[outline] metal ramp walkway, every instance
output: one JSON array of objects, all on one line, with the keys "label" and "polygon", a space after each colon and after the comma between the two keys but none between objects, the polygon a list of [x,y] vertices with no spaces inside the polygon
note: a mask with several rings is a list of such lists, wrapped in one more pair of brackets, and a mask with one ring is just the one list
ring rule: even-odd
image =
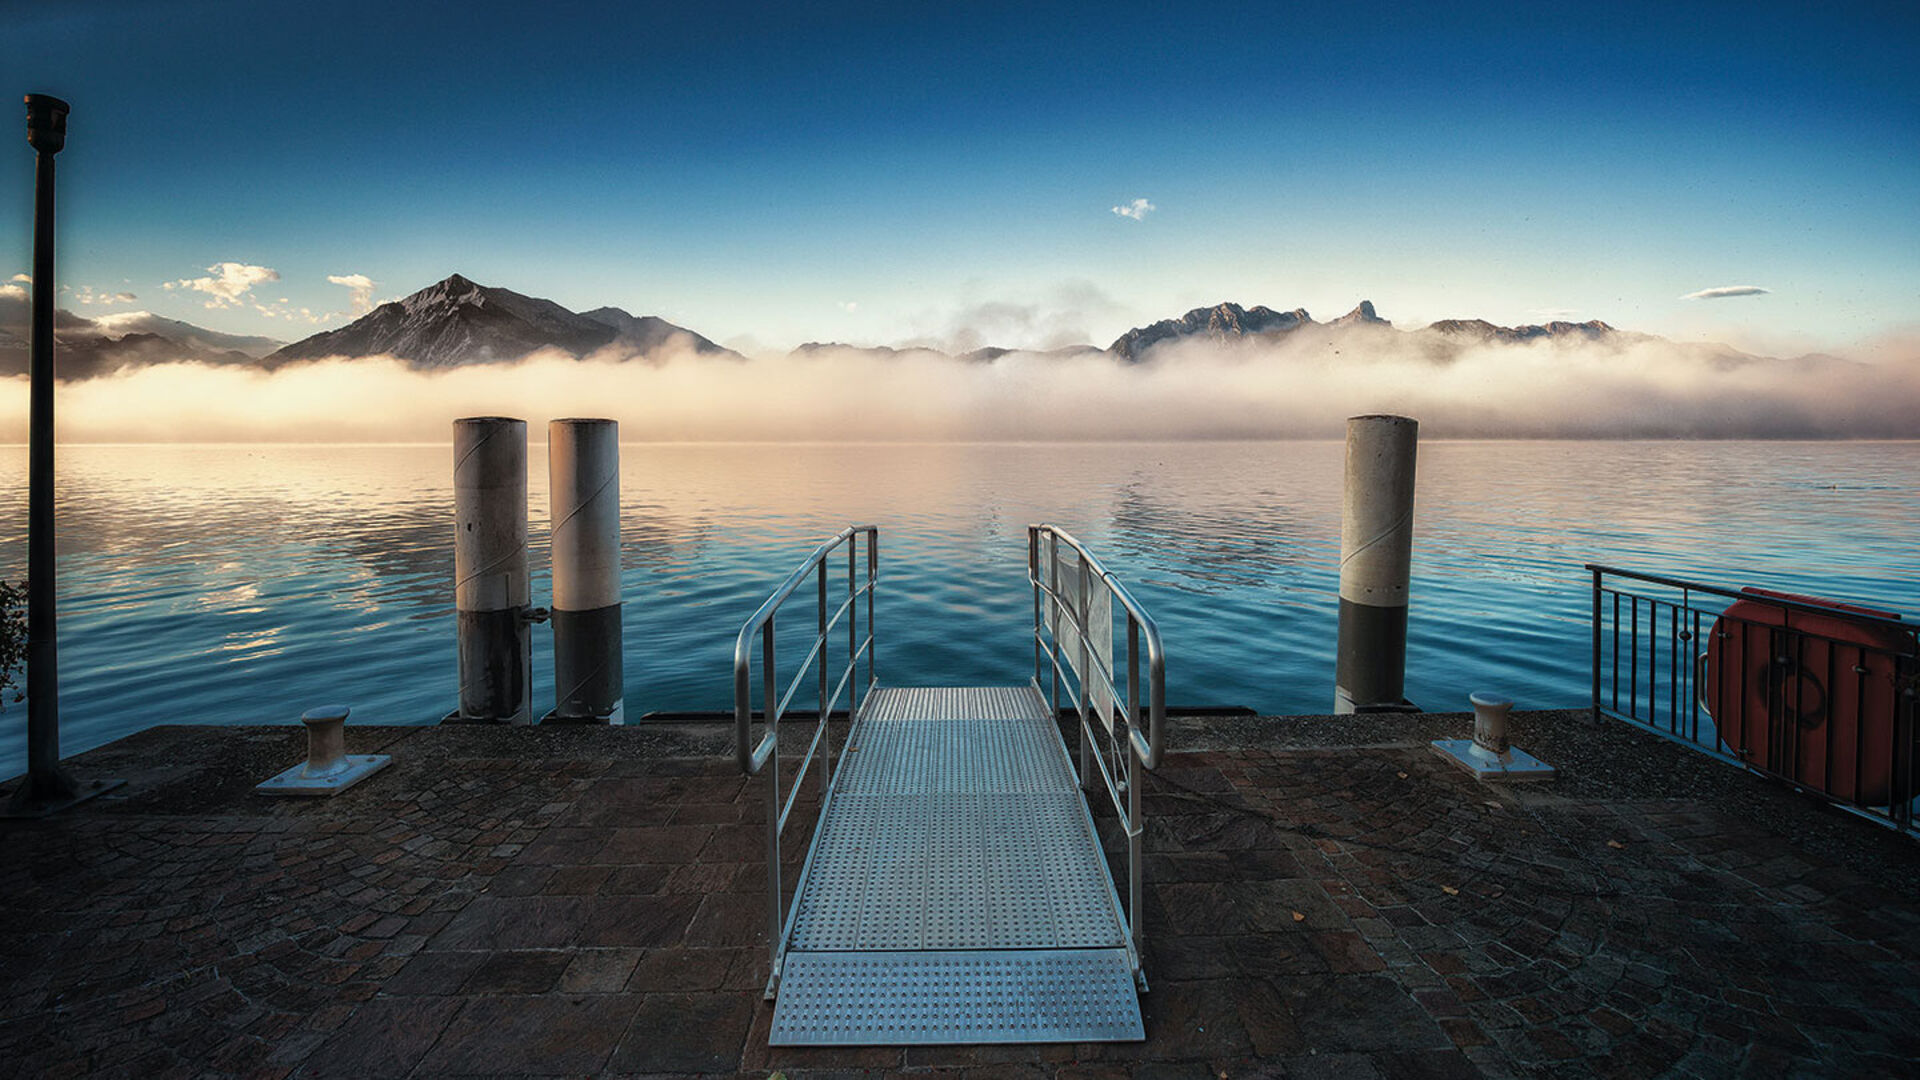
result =
[{"label": "metal ramp walkway", "polygon": [[[847,530],[820,547],[743,628],[735,652],[738,759],[746,773],[768,773],[771,971],[766,993],[776,1004],[768,1043],[775,1046],[1122,1041],[1144,1039],[1138,994],[1146,986],[1139,964],[1140,839],[1139,765],[1156,765],[1164,697],[1158,631],[1125,591],[1070,537],[1044,525],[1029,529],[1029,582],[1034,592],[1035,678],[1026,686],[998,688],[881,688],[874,677],[873,588],[877,575],[877,531],[870,526]],[[818,577],[817,635],[805,660],[779,697],[773,613],[809,577]],[[809,769],[821,766],[822,802],[791,905],[782,904],[781,841]],[[779,721],[809,670],[817,667],[819,706],[809,743],[788,786],[781,784]],[[1127,903],[1116,893],[1082,789],[1097,778],[1107,789],[1129,843]],[[828,719],[864,656],[868,679],[836,768]],[[1072,694],[1080,719],[1079,768],[1064,743],[1043,685]],[[1113,691],[1112,606],[1095,598],[1118,600],[1127,628],[1125,712]],[[753,644],[760,644],[764,735],[751,746]],[[830,611],[828,561],[843,544],[847,551],[844,601]],[[828,637],[846,617],[846,668],[829,688]],[[1151,702],[1138,707],[1141,659],[1148,663]],[[859,582],[858,541],[865,538],[866,580]],[[859,634],[860,597],[866,597],[866,634]],[[1053,661],[1048,683],[1041,682],[1043,656]],[[1128,720],[1149,719],[1146,733]]]},{"label": "metal ramp walkway", "polygon": [[1093,828],[1050,710],[1031,687],[1008,689],[879,689],[868,695],[819,830],[796,906],[770,1039],[773,1045],[1138,1040],[1144,1036],[1123,923]]}]

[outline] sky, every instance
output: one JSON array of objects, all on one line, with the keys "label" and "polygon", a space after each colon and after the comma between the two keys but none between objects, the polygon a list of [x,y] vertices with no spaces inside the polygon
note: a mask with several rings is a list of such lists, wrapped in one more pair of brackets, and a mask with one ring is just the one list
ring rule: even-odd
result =
[{"label": "sky", "polygon": [[[1775,353],[1846,349],[1920,327],[1920,5],[1389,5],[635,4],[614,13],[579,4],[0,3],[0,66],[12,93],[49,92],[72,102],[68,148],[59,156],[62,306],[93,316],[139,308],[228,332],[298,339],[454,273],[583,309],[609,304],[665,317],[726,344],[783,349],[805,341],[1106,345],[1127,328],[1225,300],[1339,316],[1365,297],[1402,327],[1455,316],[1512,324],[1568,318]],[[0,156],[0,283],[30,269],[33,160],[22,133]]]}]

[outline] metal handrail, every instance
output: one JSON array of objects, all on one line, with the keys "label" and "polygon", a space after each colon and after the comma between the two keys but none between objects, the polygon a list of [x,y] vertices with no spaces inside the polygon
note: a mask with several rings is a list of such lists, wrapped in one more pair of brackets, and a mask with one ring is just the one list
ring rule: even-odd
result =
[{"label": "metal handrail", "polygon": [[[817,752],[821,751],[823,804],[819,816],[823,823],[831,800],[834,769],[829,723],[835,705],[853,682],[847,714],[857,716],[863,692],[870,693],[877,680],[874,628],[874,595],[878,569],[878,529],[874,525],[848,527],[818,546],[747,620],[736,639],[734,654],[734,702],[737,763],[746,775],[758,775],[771,762],[768,812],[769,936],[772,962],[768,993],[777,985],[784,953],[786,920],[782,910],[780,839]],[[775,644],[775,613],[811,574],[817,581],[817,633],[807,654],[781,694]],[[781,796],[778,724],[810,668],[817,668],[819,703],[815,729],[784,801]],[[844,545],[847,552],[846,598],[829,614],[827,562],[834,550]],[[764,736],[750,746],[753,711],[752,676],[753,639],[760,638]],[[830,691],[829,633],[847,616],[847,664]],[[859,537],[866,536],[866,580],[858,583]],[[860,638],[858,599],[866,597],[866,634]],[[862,655],[867,660],[867,680],[864,686],[854,682]]]},{"label": "metal handrail", "polygon": [[[1165,747],[1165,657],[1157,624],[1120,581],[1072,535],[1054,525],[1029,525],[1028,581],[1033,591],[1034,690],[1048,698],[1041,684],[1043,654],[1052,666],[1050,705],[1058,716],[1062,680],[1069,682],[1074,694],[1079,732],[1078,779],[1083,789],[1087,786],[1090,761],[1096,768],[1128,840],[1128,907],[1124,914],[1136,959],[1144,943],[1141,910],[1144,824],[1138,768],[1157,769]],[[1118,735],[1125,761],[1110,768],[1105,753],[1089,754],[1089,747],[1097,740],[1090,723],[1093,702],[1089,690],[1091,678],[1104,679],[1110,700],[1118,700],[1111,659],[1096,656],[1081,611],[1087,610],[1089,590],[1095,582],[1105,587],[1127,616],[1127,672],[1124,715],[1101,715],[1102,726]],[[1057,555],[1059,543],[1067,544],[1081,559],[1081,596],[1071,599],[1061,596]],[[1048,614],[1055,614],[1073,626],[1078,643],[1079,677],[1061,663],[1061,643],[1048,628],[1053,621],[1043,617],[1043,596]],[[1051,538],[1055,545],[1045,581],[1040,577],[1042,538]],[[1143,639],[1147,670],[1147,702],[1141,703],[1140,666]],[[1144,714],[1146,734],[1139,728]]]},{"label": "metal handrail", "polygon": [[[1920,835],[1916,820],[1915,756],[1920,747],[1920,642],[1910,619],[1656,575],[1587,563],[1591,579],[1591,706],[1596,717],[1609,716],[1743,768],[1775,778],[1874,820]],[[1818,624],[1758,619],[1726,602],[1751,601],[1785,612],[1819,617]],[[1802,714],[1810,684],[1818,705]],[[1884,767],[1878,778],[1868,778],[1869,761]]]},{"label": "metal handrail", "polygon": [[[1117,578],[1072,535],[1054,525],[1029,525],[1029,581],[1039,595],[1044,595],[1057,605],[1085,642],[1084,630],[1071,606],[1063,603],[1052,585],[1037,580],[1039,537],[1048,534],[1071,547],[1126,611],[1129,621],[1128,736],[1136,754],[1148,769],[1158,768],[1164,747],[1165,698],[1164,683],[1165,656],[1156,622]],[[1148,660],[1149,699],[1146,708],[1148,727],[1144,737],[1138,728],[1138,665],[1135,636],[1144,635]],[[1036,658],[1036,680],[1040,672],[1039,658],[1042,647],[1037,594],[1035,636]],[[1111,686],[1113,674],[1105,665],[1098,665]]]},{"label": "metal handrail", "polygon": [[[1688,592],[1718,596],[1737,600],[1756,599],[1756,595],[1738,590],[1675,578],[1627,570],[1601,564],[1585,564],[1585,569],[1593,574],[1639,581],[1666,586]],[[1881,615],[1861,610],[1843,612],[1848,621],[1885,625],[1904,631],[1914,630],[1915,623],[1894,615]],[[1805,602],[1778,595],[1759,596],[1769,605],[1824,616],[1833,616],[1836,609],[1825,605]]]}]

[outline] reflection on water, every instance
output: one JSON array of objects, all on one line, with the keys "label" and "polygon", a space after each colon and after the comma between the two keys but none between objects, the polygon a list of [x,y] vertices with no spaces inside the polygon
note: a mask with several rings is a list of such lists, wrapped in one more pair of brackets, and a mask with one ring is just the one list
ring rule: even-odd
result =
[{"label": "reflection on water", "polygon": [[[1089,445],[628,445],[622,453],[628,712],[727,706],[732,639],[742,621],[818,539],[855,520],[881,525],[880,661],[883,678],[900,683],[1020,681],[1030,669],[1030,599],[1024,584],[1026,523],[1054,521],[1087,541],[1162,623],[1171,702],[1245,705],[1276,712],[1324,710],[1331,702],[1342,445],[1336,442]],[[316,703],[343,698],[365,722],[432,722],[454,701],[450,449],[439,446],[64,446],[60,478],[62,746],[72,753],[154,722],[287,722]],[[1920,607],[1920,557],[1912,543],[1920,444],[1429,442],[1421,447],[1408,688],[1427,707],[1459,707],[1472,689],[1503,689],[1525,706],[1583,704],[1587,679],[1587,561],[1859,598],[1910,611]],[[7,534],[0,537],[0,574],[17,580],[25,563],[25,448],[7,447]],[[529,448],[535,573],[545,566],[545,448]],[[19,771],[24,753],[24,707],[0,713],[0,776]],[[545,630],[537,631],[535,706],[551,704]],[[783,622],[783,649],[804,637],[813,612],[804,605]]]}]

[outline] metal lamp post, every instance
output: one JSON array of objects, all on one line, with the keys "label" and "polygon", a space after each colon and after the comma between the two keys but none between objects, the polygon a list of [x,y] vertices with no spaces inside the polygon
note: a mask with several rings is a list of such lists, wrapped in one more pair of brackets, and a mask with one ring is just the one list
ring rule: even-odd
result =
[{"label": "metal lamp post", "polygon": [[117,786],[123,781],[94,781],[82,786],[61,766],[59,749],[54,506],[54,336],[55,254],[54,221],[55,155],[65,147],[68,103],[49,95],[27,94],[28,142],[36,152],[35,223],[30,334],[30,380],[27,694],[29,770],[6,808],[7,816],[43,816]]}]

